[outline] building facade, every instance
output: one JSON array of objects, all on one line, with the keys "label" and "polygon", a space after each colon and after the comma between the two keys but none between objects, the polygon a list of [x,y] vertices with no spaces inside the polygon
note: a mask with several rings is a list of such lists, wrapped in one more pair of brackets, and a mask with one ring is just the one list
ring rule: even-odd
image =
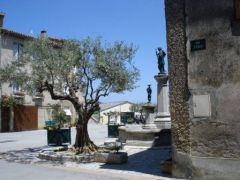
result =
[{"label": "building facade", "polygon": [[191,179],[239,179],[240,173],[240,125],[239,121],[240,111],[240,55],[239,51],[240,39],[240,0],[203,0],[199,1],[195,0],[165,0],[165,6],[167,37],[169,76],[170,102],[170,109],[172,124],[173,172],[173,176]]},{"label": "building facade", "polygon": [[121,102],[116,102],[106,103],[100,104],[100,118],[99,122],[102,124],[108,124],[108,120],[109,121],[113,124],[120,124],[121,122],[121,113],[124,112],[132,112],[132,108],[133,104],[127,101],[119,101]]},{"label": "building facade", "polygon": [[[31,96],[22,91],[20,86],[16,84],[12,83],[2,83],[1,86],[0,93],[1,97],[12,96],[17,99],[22,99],[24,103],[22,107],[11,109],[6,107],[1,109],[0,124],[0,132],[13,131],[29,130],[41,128],[45,127],[45,121],[52,119],[51,113],[53,104],[60,104],[65,111],[70,115],[73,123],[75,119],[75,111],[71,103],[64,101],[60,101],[52,100],[49,93],[45,92],[43,93],[43,97],[37,96],[35,95]],[[17,32],[7,29],[3,27],[4,15],[3,13],[0,13],[0,66],[4,65],[11,61],[17,61],[19,52],[23,46],[24,42],[33,39],[34,37]],[[47,36],[46,31],[43,31],[41,35],[43,36]],[[53,38],[51,39],[58,40]]]}]

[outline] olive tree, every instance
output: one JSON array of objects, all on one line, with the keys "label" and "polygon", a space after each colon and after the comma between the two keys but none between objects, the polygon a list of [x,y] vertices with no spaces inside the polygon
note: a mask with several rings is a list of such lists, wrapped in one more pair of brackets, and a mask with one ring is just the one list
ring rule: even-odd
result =
[{"label": "olive tree", "polygon": [[35,91],[41,93],[45,91],[49,92],[53,100],[67,100],[72,103],[78,115],[78,119],[76,127],[76,138],[74,146],[79,153],[84,152],[91,152],[97,150],[97,146],[90,140],[87,127],[89,120],[95,111],[99,110],[99,102],[100,98],[107,96],[111,93],[120,93],[126,90],[131,90],[135,88],[135,84],[138,78],[139,72],[132,61],[137,49],[131,44],[127,44],[123,42],[116,42],[112,44],[103,43],[100,38],[93,39],[89,38],[78,40],[58,40],[46,38],[45,39],[37,38],[25,43],[20,55],[19,60],[5,65],[0,72],[0,80],[5,81],[16,82],[22,86],[29,94]]}]

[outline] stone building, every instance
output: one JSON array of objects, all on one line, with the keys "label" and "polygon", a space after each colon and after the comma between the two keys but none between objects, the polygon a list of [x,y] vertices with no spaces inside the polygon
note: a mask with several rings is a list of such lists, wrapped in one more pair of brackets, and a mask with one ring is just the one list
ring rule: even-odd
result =
[{"label": "stone building", "polygon": [[[4,83],[0,85],[0,97],[8,96],[12,96],[15,98],[24,100],[24,106],[10,110],[8,107],[2,107],[0,112],[0,132],[13,131],[29,130],[41,128],[45,127],[45,121],[52,119],[51,114],[52,110],[51,105],[56,104],[56,103],[61,104],[62,108],[67,112],[67,115],[70,115],[73,123],[75,119],[75,111],[71,103],[66,101],[60,101],[52,100],[49,93],[44,92],[43,97],[36,95],[31,96],[22,92],[21,87],[16,84]],[[34,37],[10,30],[3,27],[4,18],[5,14],[0,13],[0,66],[2,66],[10,61],[17,60],[19,51],[20,51],[25,41],[33,39]],[[50,39],[55,42],[60,41],[60,39],[49,37],[47,37],[47,31],[42,31],[41,35]]]},{"label": "stone building", "polygon": [[190,179],[239,179],[240,175],[240,125],[239,121],[240,113],[240,49],[240,0],[165,0],[166,25],[167,29],[167,38],[169,73],[170,109],[172,124],[173,171],[172,169],[173,177],[180,177]]}]

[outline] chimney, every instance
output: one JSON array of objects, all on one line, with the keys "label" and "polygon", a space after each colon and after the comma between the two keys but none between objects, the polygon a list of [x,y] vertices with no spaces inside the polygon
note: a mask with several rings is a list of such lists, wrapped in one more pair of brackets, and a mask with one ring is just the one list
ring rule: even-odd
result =
[{"label": "chimney", "polygon": [[40,38],[45,39],[47,38],[47,31],[46,30],[42,30],[40,36]]},{"label": "chimney", "polygon": [[1,12],[0,13],[0,28],[4,27],[3,26],[4,18],[5,14]]}]

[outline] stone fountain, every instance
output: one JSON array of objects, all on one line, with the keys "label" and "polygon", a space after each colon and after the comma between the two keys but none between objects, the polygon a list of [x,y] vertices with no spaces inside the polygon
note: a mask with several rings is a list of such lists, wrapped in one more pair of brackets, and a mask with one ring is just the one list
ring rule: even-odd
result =
[{"label": "stone fountain", "polygon": [[[149,84],[147,89],[148,97],[148,102],[142,106],[143,111],[145,114],[145,124],[141,125],[138,124],[134,125],[128,125],[119,127],[119,140],[124,143],[128,145],[149,146],[154,146],[155,138],[156,140],[156,135],[162,132],[162,130],[169,130],[171,127],[171,120],[169,110],[169,101],[167,84],[168,80],[168,76],[165,71],[164,66],[164,62],[165,52],[161,48],[157,48],[156,54],[158,59],[158,63],[159,73],[154,77],[157,82],[157,112],[154,112],[156,106],[151,103],[151,94],[152,90]],[[170,134],[168,134],[163,136],[169,143]],[[165,140],[162,141],[165,142]]]}]

